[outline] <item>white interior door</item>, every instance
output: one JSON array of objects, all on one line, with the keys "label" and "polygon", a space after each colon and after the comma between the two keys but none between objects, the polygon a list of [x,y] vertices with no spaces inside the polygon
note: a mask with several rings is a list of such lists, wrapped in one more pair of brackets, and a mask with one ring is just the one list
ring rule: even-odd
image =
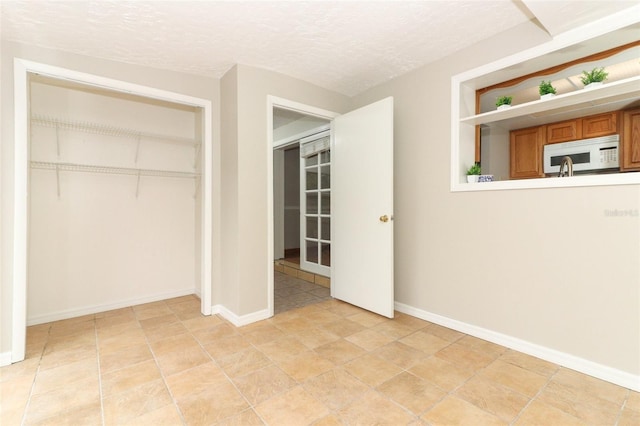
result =
[{"label": "white interior door", "polygon": [[390,318],[394,317],[393,192],[393,98],[390,97],[335,118],[332,127],[333,134],[331,150],[332,164],[331,182],[332,192],[331,208],[332,218],[331,231],[332,249],[332,296],[336,298]]}]

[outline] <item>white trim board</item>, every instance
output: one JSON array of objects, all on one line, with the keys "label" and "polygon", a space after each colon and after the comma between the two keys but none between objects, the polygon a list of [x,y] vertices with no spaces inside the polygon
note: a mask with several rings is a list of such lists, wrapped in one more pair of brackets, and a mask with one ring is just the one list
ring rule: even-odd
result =
[{"label": "white trim board", "polygon": [[232,323],[235,327],[241,327],[252,323],[270,318],[271,316],[269,309],[262,310],[251,313],[245,315],[239,316],[232,312],[222,305],[215,305],[211,307],[212,314],[219,314],[225,319]]},{"label": "white trim board", "polygon": [[640,391],[640,375],[636,375],[566,353],[477,326],[429,312],[395,301],[395,309],[399,312],[409,315],[497,344],[559,365],[603,380],[636,391]]},{"label": "white trim board", "polygon": [[190,288],[181,290],[156,294],[149,296],[142,297],[124,300],[107,304],[89,306],[78,309],[70,309],[37,316],[33,317],[27,318],[27,326],[35,325],[87,315],[144,304],[179,297],[190,295],[197,295],[193,288]]},{"label": "white trim board", "polygon": [[15,58],[14,63],[14,162],[14,195],[13,240],[12,251],[13,263],[11,337],[11,362],[18,362],[25,358],[26,330],[26,305],[28,245],[27,239],[28,221],[27,195],[28,191],[28,117],[29,111],[28,94],[29,74],[33,73],[124,93],[130,93],[149,98],[202,108],[202,171],[200,191],[202,201],[201,228],[201,268],[200,272],[201,294],[201,312],[205,315],[211,315],[212,295],[212,287],[218,283],[212,283],[212,263],[213,182],[213,149],[212,102],[209,100],[151,87],[31,61]]},{"label": "white trim board", "polygon": [[7,366],[11,364],[12,363],[11,358],[11,352],[2,352],[4,353],[0,353],[0,367]]}]

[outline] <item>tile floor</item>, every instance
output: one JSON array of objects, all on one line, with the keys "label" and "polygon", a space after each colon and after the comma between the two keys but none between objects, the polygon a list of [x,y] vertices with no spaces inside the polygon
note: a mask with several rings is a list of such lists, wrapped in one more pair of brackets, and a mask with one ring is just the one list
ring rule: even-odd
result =
[{"label": "tile floor", "polygon": [[308,425],[373,424],[406,425],[636,425],[640,424],[640,394],[440,326],[398,313],[393,321],[332,299],[286,311],[266,320],[237,329],[219,316],[201,317],[197,297],[187,296],[28,328],[26,361],[0,369],[0,425],[22,425]]},{"label": "tile floor", "polygon": [[274,274],[274,312],[275,314],[321,302],[331,300],[330,293],[330,289],[318,284],[311,283],[301,279],[276,271]]}]

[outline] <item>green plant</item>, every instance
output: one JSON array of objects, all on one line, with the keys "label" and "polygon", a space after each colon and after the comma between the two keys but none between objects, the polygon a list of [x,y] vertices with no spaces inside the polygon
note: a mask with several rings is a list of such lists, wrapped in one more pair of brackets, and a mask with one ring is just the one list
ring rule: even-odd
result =
[{"label": "green plant", "polygon": [[590,71],[591,72],[583,71],[582,74],[581,81],[585,86],[591,83],[598,82],[602,82],[608,78],[608,74],[603,67],[597,69],[597,67]]},{"label": "green plant", "polygon": [[539,94],[542,96],[548,94],[556,94],[556,90],[551,83],[551,81],[547,81],[549,82],[543,80],[540,84],[539,87]]},{"label": "green plant", "polygon": [[498,98],[497,97],[496,106],[498,107],[502,105],[511,105],[512,99],[512,97],[510,96],[502,96]]},{"label": "green plant", "polygon": [[467,175],[481,175],[481,168],[480,163],[474,163],[467,171]]}]

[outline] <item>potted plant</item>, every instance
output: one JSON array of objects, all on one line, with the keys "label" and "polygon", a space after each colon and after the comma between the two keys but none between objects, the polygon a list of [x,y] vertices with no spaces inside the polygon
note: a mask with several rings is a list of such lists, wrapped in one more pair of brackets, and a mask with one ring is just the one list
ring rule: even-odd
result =
[{"label": "potted plant", "polygon": [[597,68],[597,67],[589,72],[585,71],[582,72],[581,81],[584,84],[585,88],[593,88],[599,86],[601,86],[608,76],[608,74],[603,67]]},{"label": "potted plant", "polygon": [[547,99],[552,97],[556,95],[556,90],[551,83],[551,81],[547,81],[549,82],[543,80],[540,84],[539,87],[539,93],[541,97],[541,99]]},{"label": "potted plant", "polygon": [[497,97],[496,105],[498,110],[500,110],[508,108],[511,106],[512,98],[511,96],[502,96],[498,98]]},{"label": "potted plant", "polygon": [[467,182],[470,183],[474,183],[478,182],[479,177],[481,174],[481,170],[480,163],[474,163],[467,171]]}]

